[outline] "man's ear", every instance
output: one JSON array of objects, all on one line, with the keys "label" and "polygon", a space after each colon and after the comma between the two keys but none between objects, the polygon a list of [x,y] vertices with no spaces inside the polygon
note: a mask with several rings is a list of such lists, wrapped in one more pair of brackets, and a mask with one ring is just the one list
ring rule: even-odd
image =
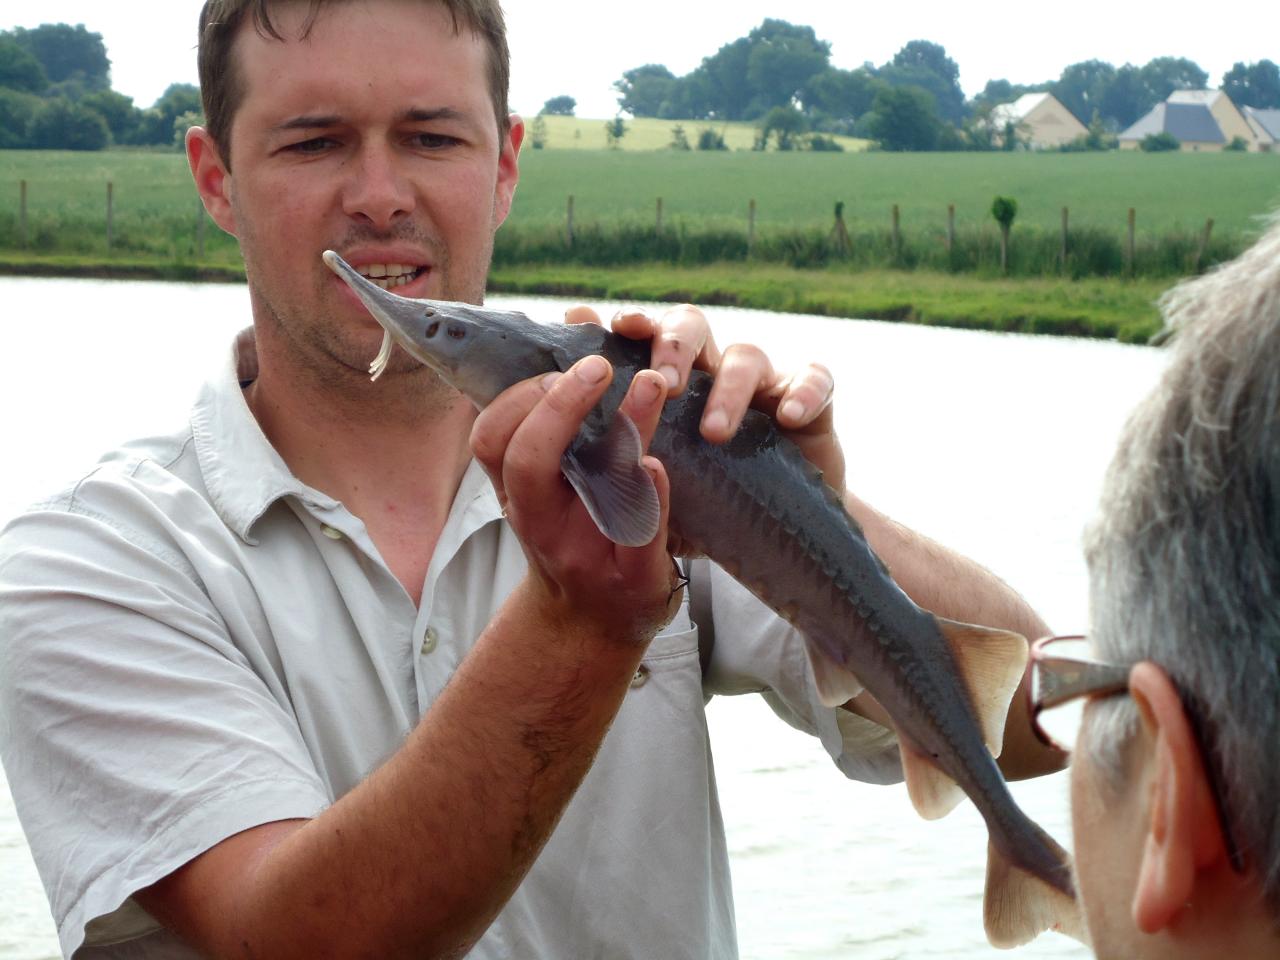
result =
[{"label": "man's ear", "polygon": [[231,175],[221,156],[221,152],[205,128],[196,126],[188,129],[185,139],[186,153],[195,184],[206,210],[218,226],[229,234],[236,236],[235,221],[230,199]]},{"label": "man's ear", "polygon": [[1171,924],[1193,895],[1198,873],[1226,856],[1226,847],[1213,792],[1193,729],[1175,685],[1162,669],[1147,661],[1134,666],[1130,676],[1130,692],[1139,709],[1147,796],[1146,837],[1132,907],[1135,924],[1147,934],[1156,933]]},{"label": "man's ear", "polygon": [[510,211],[519,176],[519,155],[525,132],[525,127],[522,120],[518,115],[512,114],[509,118],[509,127],[507,135],[501,140],[496,188],[494,216],[494,230],[504,222]]}]

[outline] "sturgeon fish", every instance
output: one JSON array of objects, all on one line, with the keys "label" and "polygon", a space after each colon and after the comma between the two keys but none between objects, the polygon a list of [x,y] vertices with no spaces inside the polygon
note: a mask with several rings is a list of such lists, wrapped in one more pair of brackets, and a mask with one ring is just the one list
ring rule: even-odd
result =
[{"label": "sturgeon fish", "polygon": [[[698,429],[713,378],[695,370],[684,393],[667,400],[648,452],[662,460],[670,480],[669,526],[684,544],[715,561],[802,633],[810,650],[822,702],[839,705],[865,687],[889,715],[898,733],[905,781],[915,809],[928,820],[943,816],[967,794],[988,824],[989,840],[983,924],[994,946],[1015,947],[1049,928],[1084,938],[1067,853],[1017,806],[996,763],[1009,703],[1026,666],[1026,640],[1017,634],[948,621],[918,607],[893,580],[834,490],[764,413],[750,410],[737,433],[722,445],[704,441]],[[460,303],[402,298],[371,282],[330,250],[323,261],[352,288],[386,332],[381,350],[369,369],[377,378],[396,343],[482,408],[511,384],[543,373],[566,370],[585,354],[603,354],[615,371],[610,387],[562,458],[562,469],[603,534],[621,545],[646,545],[657,532],[659,511],[656,489],[640,463],[642,452],[639,431],[618,408],[634,374],[648,365],[650,345],[614,334],[595,324],[543,325],[523,315]]]}]

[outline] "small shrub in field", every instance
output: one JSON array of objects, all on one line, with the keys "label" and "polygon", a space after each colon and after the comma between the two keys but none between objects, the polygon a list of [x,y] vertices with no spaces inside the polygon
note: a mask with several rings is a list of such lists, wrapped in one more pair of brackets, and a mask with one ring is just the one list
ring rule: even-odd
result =
[{"label": "small shrub in field", "polygon": [[1236,135],[1223,149],[1231,152],[1246,152],[1248,148],[1248,144],[1244,137]]},{"label": "small shrub in field", "polygon": [[844,147],[831,136],[819,134],[813,134],[808,138],[807,145],[809,150],[815,152],[844,152]]},{"label": "small shrub in field", "polygon": [[1182,143],[1168,131],[1146,135],[1139,145],[1140,149],[1146,152],[1159,152],[1176,151],[1180,149]]},{"label": "small shrub in field", "polygon": [[698,132],[697,149],[701,151],[710,151],[715,150],[722,151],[728,149],[723,136],[712,128],[705,128]]}]

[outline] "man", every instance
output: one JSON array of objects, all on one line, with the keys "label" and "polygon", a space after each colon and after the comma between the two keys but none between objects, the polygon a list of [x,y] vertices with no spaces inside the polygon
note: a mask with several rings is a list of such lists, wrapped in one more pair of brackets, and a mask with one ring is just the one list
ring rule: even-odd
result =
[{"label": "man", "polygon": [[1100,958],[1247,958],[1280,956],[1280,779],[1274,753],[1280,738],[1280,370],[1280,226],[1279,220],[1255,246],[1227,267],[1176,288],[1164,304],[1174,335],[1171,360],[1158,388],[1131,417],[1110,470],[1099,517],[1086,537],[1091,584],[1093,654],[1120,669],[1116,693],[1092,698],[1085,711],[1072,778],[1072,805],[1079,886],[1095,950]]},{"label": "man", "polygon": [[[208,126],[188,134],[188,159],[207,210],[242,245],[255,323],[223,380],[206,388],[183,431],[122,450],[70,490],[14,522],[0,546],[0,632],[4,645],[5,762],[68,954],[86,957],[258,956],[729,957],[736,953],[725,848],[701,707],[712,692],[763,691],[779,714],[819,736],[845,774],[881,781],[897,778],[896,745],[883,728],[846,710],[819,709],[802,640],[717,571],[704,596],[715,615],[716,646],[701,645],[674,579],[664,527],[648,547],[624,549],[602,539],[559,473],[559,455],[611,375],[600,358],[508,391],[478,417],[468,403],[402,354],[376,385],[365,374],[381,331],[319,257],[327,247],[401,294],[481,302],[492,242],[513,201],[523,126],[506,111],[506,46],[494,0],[370,0],[322,3],[210,0],[202,15],[200,63]],[[624,332],[654,338],[653,367],[634,381],[625,409],[651,435],[664,394],[682,387],[695,360],[718,375],[703,432],[714,441],[729,437],[751,401],[772,412],[841,489],[844,465],[831,428],[830,377],[819,367],[787,380],[751,347],[718,352],[699,313],[687,307],[656,326],[638,314],[623,319]],[[878,549],[919,602],[954,618],[1036,632],[1039,619],[990,575],[907,532],[850,498]],[[1056,759],[1029,747],[1029,723],[1012,721],[1006,752],[1011,769],[1031,772]],[[665,474],[649,460],[665,509]]]}]

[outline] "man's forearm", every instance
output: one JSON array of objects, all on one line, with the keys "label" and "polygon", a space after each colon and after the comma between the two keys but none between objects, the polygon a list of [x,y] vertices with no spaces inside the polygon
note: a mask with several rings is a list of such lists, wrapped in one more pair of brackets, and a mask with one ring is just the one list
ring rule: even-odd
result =
[{"label": "man's forearm", "polygon": [[323,814],[301,824],[260,855],[243,883],[231,876],[211,877],[221,908],[194,917],[195,928],[180,917],[166,917],[186,936],[219,955],[283,958],[332,956],[449,957],[463,954],[480,936],[524,877],[589,767],[635,672],[644,646],[589,635],[573,623],[548,623],[541,608],[520,588],[487,629],[441,695],[395,755]]}]

